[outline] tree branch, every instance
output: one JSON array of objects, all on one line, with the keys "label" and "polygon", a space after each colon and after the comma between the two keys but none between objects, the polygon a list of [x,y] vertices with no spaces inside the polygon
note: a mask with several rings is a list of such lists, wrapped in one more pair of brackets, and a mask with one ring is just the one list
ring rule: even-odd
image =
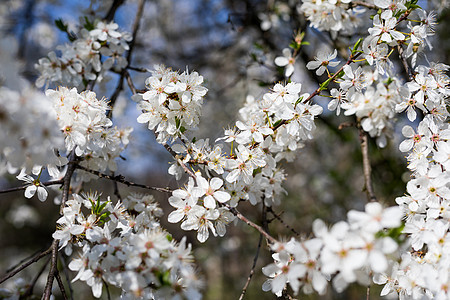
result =
[{"label": "tree branch", "polygon": [[362,154],[363,166],[363,171],[365,182],[365,188],[367,195],[368,201],[371,202],[377,201],[377,199],[374,192],[372,184],[371,173],[371,168],[369,155],[368,144],[368,137],[366,132],[361,128],[359,128],[359,132],[361,149]]},{"label": "tree branch", "polygon": [[409,80],[412,81],[413,79],[413,75],[408,63],[404,55],[404,50],[402,46],[401,45],[397,45],[397,49],[399,54],[399,57],[401,61],[407,75]]},{"label": "tree branch", "polygon": [[75,161],[70,161],[68,165],[68,168],[65,175],[63,179],[63,186],[62,199],[60,209],[60,214],[62,214],[65,203],[68,199],[69,195],[70,185],[71,178],[77,166],[77,162]]},{"label": "tree branch", "polygon": [[256,253],[254,258],[253,261],[252,267],[250,271],[249,275],[240,295],[239,300],[242,300],[245,294],[253,275],[259,255],[262,242],[263,235],[261,234],[260,233],[258,244]]},{"label": "tree branch", "polygon": [[32,264],[38,261],[42,258],[49,254],[52,250],[52,247],[49,247],[48,249],[34,256],[29,260],[25,262],[16,268],[8,272],[0,278],[0,283],[2,283],[8,279],[12,277],[18,273]]},{"label": "tree branch", "polygon": [[[5,193],[13,192],[22,190],[26,189],[29,185],[30,184],[22,186],[10,188],[8,189],[0,190],[0,194]],[[40,183],[44,186],[49,186],[54,185],[63,184],[63,180],[55,180],[57,181],[52,181],[44,182]]]},{"label": "tree branch", "polygon": [[64,277],[65,277],[69,289],[70,295],[70,299],[73,300],[73,289],[71,283],[71,282],[69,279],[68,268],[65,260],[64,255],[60,255],[59,257],[63,268]]},{"label": "tree branch", "polygon": [[51,260],[51,265],[47,280],[46,287],[45,285],[44,293],[41,299],[44,300],[49,300],[52,293],[52,288],[54,279],[57,272],[57,266],[58,246],[58,240],[54,239],[52,244],[50,248],[52,253]]},{"label": "tree branch", "polygon": [[232,207],[227,204],[224,204],[224,206],[228,208],[230,212],[234,215],[239,219],[244,222],[248,225],[254,228],[258,231],[271,243],[277,243],[278,241],[269,234],[260,226],[251,221],[241,214],[237,209]]},{"label": "tree branch", "polygon": [[30,284],[25,292],[25,293],[20,296],[20,299],[28,299],[28,297],[32,295],[34,287],[35,286],[37,281],[42,274],[46,268],[51,258],[48,258],[48,259],[42,266],[38,273],[34,278]]},{"label": "tree branch", "polygon": [[283,221],[280,216],[273,211],[272,207],[267,207],[267,209],[274,217],[276,219],[284,226],[293,233],[298,236],[300,236],[300,232],[299,234],[298,232]]},{"label": "tree branch", "polygon": [[349,3],[350,7],[362,6],[367,8],[372,9],[378,10],[378,7],[375,5],[361,1],[352,1]]},{"label": "tree branch", "polygon": [[128,181],[124,179],[124,176],[120,175],[111,176],[94,170],[89,169],[79,165],[77,165],[77,169],[83,170],[84,171],[95,175],[99,177],[121,183],[127,185],[127,186],[138,187],[151,190],[160,191],[158,192],[172,193],[172,190],[165,188],[153,187]]},{"label": "tree branch", "polygon": [[[136,16],[132,28],[132,39],[129,45],[129,49],[126,56],[127,64],[130,64],[133,50],[135,45],[135,41],[139,27],[140,21],[142,17],[144,8],[145,0],[140,0],[138,6]],[[111,108],[108,113],[108,117],[111,117],[113,107],[119,95],[123,88],[123,81],[125,77],[127,77],[127,81],[130,86],[130,82],[128,80],[129,74],[126,67],[122,69],[118,83],[118,84],[113,94],[110,98],[110,102],[109,104]],[[137,93],[134,90],[133,94]]]},{"label": "tree branch", "polygon": [[114,18],[115,14],[117,10],[125,1],[126,0],[114,0],[114,1],[111,6],[107,14],[104,18],[105,21],[112,21]]},{"label": "tree branch", "polygon": [[67,297],[63,282],[62,281],[59,273],[57,269],[56,270],[55,275],[58,285],[63,296],[64,300],[68,300],[68,297]]}]

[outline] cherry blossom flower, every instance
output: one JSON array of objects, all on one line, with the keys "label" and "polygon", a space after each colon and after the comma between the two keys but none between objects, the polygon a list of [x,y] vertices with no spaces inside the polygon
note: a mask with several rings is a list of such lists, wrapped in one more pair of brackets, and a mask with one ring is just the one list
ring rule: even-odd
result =
[{"label": "cherry blossom flower", "polygon": [[333,67],[337,66],[340,62],[341,61],[335,61],[337,62],[330,61],[335,59],[337,55],[337,50],[335,49],[333,53],[329,53],[325,51],[319,51],[317,55],[313,58],[316,60],[308,62],[306,66],[308,70],[312,70],[317,69],[315,73],[319,76],[321,75],[326,71],[324,70],[328,70],[328,66]]},{"label": "cherry blossom flower", "polygon": [[292,55],[291,51],[288,47],[282,50],[282,52],[283,56],[280,56],[276,57],[274,61],[277,66],[281,67],[285,67],[285,77],[289,77],[293,74],[294,70],[295,59]]},{"label": "cherry blossom flower", "polygon": [[29,184],[30,184],[25,190],[25,197],[28,198],[32,198],[36,193],[37,191],[38,199],[42,202],[46,200],[48,196],[48,192],[45,186],[41,183],[39,179],[35,179],[31,176],[26,174],[25,173],[23,169],[20,174],[16,176],[16,178]]}]

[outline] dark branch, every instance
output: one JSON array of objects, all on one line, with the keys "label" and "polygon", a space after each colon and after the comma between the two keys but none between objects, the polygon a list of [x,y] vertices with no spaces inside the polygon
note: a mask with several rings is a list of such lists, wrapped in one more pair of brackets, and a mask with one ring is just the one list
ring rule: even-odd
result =
[{"label": "dark branch", "polygon": [[107,14],[104,19],[106,21],[112,21],[114,18],[115,14],[117,10],[125,1],[126,0],[114,0],[114,1],[109,10]]},{"label": "dark branch", "polygon": [[138,184],[124,179],[124,176],[120,175],[111,176],[97,171],[86,168],[82,166],[78,165],[77,168],[82,170],[93,174],[101,178],[102,178],[115,181],[124,184],[128,186],[137,187],[168,193],[172,193],[172,190],[165,188],[153,187],[141,184]]},{"label": "dark branch", "polygon": [[56,270],[55,275],[58,285],[63,296],[64,300],[68,300],[68,297],[67,297],[63,282],[62,281],[59,273],[58,270]]},{"label": "dark branch", "polygon": [[42,295],[42,300],[49,300],[52,293],[52,288],[54,279],[57,272],[57,266],[58,246],[58,240],[55,239],[52,244],[50,248],[52,253],[50,270],[47,278],[47,282],[45,287],[43,297]]},{"label": "dark branch", "polygon": [[38,273],[28,287],[24,294],[21,295],[20,299],[26,299],[30,296],[32,295],[34,287],[35,286],[37,281],[42,274],[46,268],[51,258],[49,257],[45,263],[42,266]]},{"label": "dark branch", "polygon": [[365,182],[365,188],[367,195],[368,201],[371,202],[377,201],[377,199],[374,192],[372,184],[371,175],[371,168],[369,155],[368,144],[368,137],[366,131],[365,133],[361,127],[359,130],[360,136],[360,140],[362,156],[363,164],[363,171]]},{"label": "dark branch", "polygon": [[249,275],[240,295],[239,300],[242,300],[245,294],[253,275],[259,255],[262,242],[263,235],[261,233],[260,235],[256,253],[254,258],[253,261],[252,267],[250,271]]},{"label": "dark branch", "polygon": [[267,207],[267,209],[274,217],[276,219],[284,226],[293,233],[298,236],[300,236],[300,232],[299,234],[298,232],[283,221],[280,216],[273,211],[272,207]]},{"label": "dark branch", "polygon": [[0,283],[2,283],[8,279],[12,277],[18,273],[32,264],[38,261],[42,258],[49,254],[52,250],[52,247],[51,247],[46,250],[34,256],[29,260],[25,262],[16,268],[7,273],[0,278]]},{"label": "dark branch", "polygon": [[[30,185],[25,185],[23,186],[17,187],[1,190],[0,189],[0,194],[5,193],[13,192],[18,191],[20,191],[25,189]],[[49,186],[54,185],[63,184],[63,180],[58,180],[54,181],[42,182],[41,185],[45,186]]]},{"label": "dark branch", "polygon": [[[138,6],[136,16],[132,28],[132,39],[129,45],[129,49],[127,53],[126,59],[128,63],[130,63],[135,44],[135,41],[139,27],[140,21],[142,17],[144,8],[145,0],[140,0]],[[129,76],[128,72],[125,67],[121,72],[120,78],[119,79],[118,84],[113,94],[110,98],[110,104],[111,109],[108,113],[108,117],[111,117],[113,107],[119,95],[123,88],[123,81],[127,74]],[[130,84],[130,82],[127,83]],[[135,94],[135,92],[132,93]],[[128,82],[128,77],[127,80]]]}]

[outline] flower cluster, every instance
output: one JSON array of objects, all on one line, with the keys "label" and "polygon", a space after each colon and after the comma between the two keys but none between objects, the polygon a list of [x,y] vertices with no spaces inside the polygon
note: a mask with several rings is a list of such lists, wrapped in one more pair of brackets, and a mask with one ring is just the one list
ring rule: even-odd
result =
[{"label": "flower cluster", "polygon": [[415,121],[417,116],[416,110],[418,109],[424,114],[430,114],[432,117],[441,121],[445,120],[449,115],[448,111],[445,109],[446,103],[446,98],[450,93],[450,89],[449,85],[450,79],[445,73],[449,68],[449,66],[442,64],[431,63],[430,66],[419,65],[416,70],[413,80],[409,82],[405,85],[403,101],[397,105],[395,108],[397,112],[407,111],[407,116],[410,121]]},{"label": "flower cluster", "polygon": [[195,129],[199,122],[199,118],[201,114],[201,106],[203,102],[203,98],[208,90],[202,85],[203,81],[203,77],[196,72],[190,73],[186,71],[180,74],[162,66],[157,66],[156,71],[152,72],[152,76],[146,79],[146,86],[148,90],[144,93],[135,95],[134,100],[139,101],[138,106],[142,113],[137,120],[140,123],[148,123],[148,128],[156,132],[158,142],[163,143],[187,133]]},{"label": "flower cluster", "polygon": [[[288,282],[296,294],[302,286],[305,293],[315,291],[322,294],[326,290],[326,280],[333,278],[333,287],[341,292],[349,282],[359,281],[365,285],[370,284],[370,275],[374,275],[373,281],[378,284],[385,284],[381,296],[397,292],[401,299],[420,299],[425,298],[448,299],[449,273],[448,217],[450,194],[449,176],[450,134],[447,105],[450,79],[445,73],[450,67],[439,63],[420,65],[409,71],[409,82],[403,84],[395,74],[394,65],[389,59],[393,46],[398,46],[402,60],[410,57],[412,67],[417,64],[417,55],[429,44],[428,37],[433,34],[434,15],[417,8],[412,14],[415,20],[408,23],[409,31],[401,33],[397,29],[402,13],[410,14],[402,1],[375,1],[375,5],[383,9],[374,16],[373,27],[368,30],[370,35],[362,42],[362,54],[369,65],[362,68],[348,64],[344,65],[341,73],[337,74],[340,89],[331,89],[330,110],[343,108],[346,115],[356,115],[363,129],[378,140],[378,146],[384,146],[392,128],[391,124],[397,114],[406,111],[409,121],[415,121],[419,112],[425,116],[415,131],[409,124],[403,128],[402,133],[407,139],[400,144],[400,151],[408,152],[408,168],[414,173],[407,186],[407,195],[396,199],[407,221],[402,231],[409,237],[404,247],[411,247],[401,256],[399,264],[396,256],[385,256],[396,251],[397,245],[382,229],[398,227],[400,223],[398,207],[390,208],[386,217],[382,217],[381,206],[373,202],[366,206],[366,213],[349,212],[349,222],[339,222],[328,231],[320,220],[314,223],[315,239],[299,242],[293,239],[286,243],[276,243],[272,247],[275,263],[264,268],[263,272],[271,278],[262,288],[280,294]],[[318,15],[327,16],[326,9],[314,11]],[[372,227],[376,222],[387,223]]]},{"label": "flower cluster", "polygon": [[400,145],[400,151],[409,152],[408,159],[408,168],[413,172],[413,176],[407,185],[407,194],[402,197],[398,197],[396,201],[402,209],[406,219],[404,231],[410,238],[411,251],[403,254],[400,264],[395,264],[392,270],[377,279],[380,284],[386,284],[381,294],[398,293],[401,297],[413,299],[420,299],[426,295],[438,299],[446,299],[450,296],[448,289],[450,271],[449,267],[450,249],[449,235],[450,197],[449,171],[450,143],[450,128],[441,117],[437,118],[430,111],[419,124],[417,132],[409,125],[405,126],[402,131],[408,139],[403,141]]},{"label": "flower cluster", "polygon": [[183,297],[190,299],[200,299],[198,290],[200,282],[196,277],[194,267],[192,263],[191,247],[183,237],[180,243],[176,243],[169,234],[162,229],[157,218],[162,215],[162,211],[154,201],[153,197],[149,195],[132,194],[125,199],[123,203],[119,201],[114,205],[109,201],[101,201],[100,196],[94,193],[88,194],[74,194],[72,199],[68,200],[63,211],[63,215],[57,222],[58,228],[52,236],[59,241],[60,249],[65,248],[67,255],[72,252],[73,247],[80,249],[78,258],[73,258],[68,267],[78,275],[72,281],[80,280],[91,286],[94,297],[99,298],[102,293],[103,282],[122,288],[122,299],[179,299]]},{"label": "flower cluster", "polygon": [[[356,115],[363,129],[373,137],[377,137],[378,145],[382,147],[386,145],[386,137],[392,135],[392,121],[396,113],[406,110],[408,118],[413,122],[416,118],[416,108],[420,109],[424,114],[431,110],[436,117],[445,118],[448,114],[444,107],[444,97],[449,94],[448,85],[448,76],[442,73],[448,69],[444,64],[433,64],[429,67],[423,66],[417,67],[412,75],[413,80],[403,85],[394,75],[394,64],[389,60],[390,47],[397,45],[397,41],[405,41],[406,36],[395,29],[398,24],[398,13],[405,9],[404,5],[388,5],[386,10],[374,16],[373,27],[368,30],[370,34],[362,44],[363,54],[370,66],[375,66],[377,70],[371,71],[369,67],[355,69],[348,65],[343,68],[344,74],[340,83],[340,91],[334,90],[330,94],[334,98],[328,108],[335,109],[342,108],[346,110],[345,115]],[[405,59],[411,55],[407,53],[412,45],[423,45],[429,35],[434,34],[430,28],[433,21],[433,15],[427,15],[423,10],[419,9],[413,13],[419,16],[419,25],[413,26],[409,23],[409,43],[406,50]],[[386,6],[379,1],[375,4],[381,7]],[[414,38],[414,34],[420,34],[420,38]],[[416,60],[412,58],[413,66]]]},{"label": "flower cluster", "polygon": [[[206,139],[187,138],[198,125],[206,89],[198,72],[177,72],[159,65],[146,82],[146,91],[133,96],[141,113],[136,120],[155,132],[157,138],[175,158],[168,172],[179,180],[185,172],[191,175],[184,186],[173,191],[167,202],[175,209],[167,216],[170,223],[181,223],[182,230],[195,230],[201,244],[211,236],[225,236],[227,225],[240,216],[235,209],[242,200],[255,205],[262,202],[269,207],[279,204],[286,175],[281,166],[282,161],[292,161],[295,151],[313,136],[315,118],[322,113],[322,108],[312,102],[312,97],[322,93],[332,82],[330,109],[356,116],[358,125],[382,146],[387,144],[386,138],[392,135],[396,113],[405,112],[411,123],[419,117],[417,129],[407,125],[401,130],[406,139],[398,146],[402,152],[408,152],[408,167],[412,172],[405,196],[396,198],[398,206],[387,208],[376,202],[367,203],[365,212],[349,211],[347,221],[338,222],[329,229],[321,219],[313,223],[314,238],[276,242],[270,237],[273,262],[261,270],[268,278],[262,288],[279,296],[288,285],[295,292],[325,294],[329,281],[339,293],[352,282],[385,284],[381,295],[398,293],[401,299],[449,299],[450,271],[450,172],[450,128],[447,104],[450,93],[450,79],[445,73],[450,67],[442,64],[419,65],[418,56],[427,46],[431,49],[429,38],[434,32],[435,15],[417,8],[416,2],[397,0],[375,0],[371,3],[352,3],[348,0],[306,0],[296,8],[319,30],[329,31],[334,39],[339,32],[351,33],[360,23],[357,16],[364,12],[358,5],[377,8],[366,38],[357,42],[347,62],[333,75],[327,67],[336,67],[337,50],[332,53],[321,52],[305,66],[320,76],[327,72],[329,78],[311,95],[302,92],[302,85],[296,82],[278,83],[259,99],[249,96],[245,105],[239,112],[239,120],[212,144]],[[108,199],[104,202],[97,193],[75,194],[67,201],[53,237],[69,256],[75,248],[78,255],[67,267],[77,273],[74,281],[81,280],[91,287],[94,297],[100,298],[104,282],[122,289],[121,299],[199,299],[200,280],[196,277],[190,246],[184,237],[178,244],[161,226],[158,219],[163,213],[152,196],[133,194],[114,204]],[[61,87],[42,94],[23,86],[17,67],[7,61],[0,61],[10,73],[0,70],[0,173],[21,171],[17,178],[26,182],[25,197],[37,196],[43,202],[49,194],[40,181],[42,170],[46,168],[51,177],[59,177],[60,167],[68,164],[69,153],[76,165],[99,171],[116,171],[115,161],[128,143],[130,129],[118,130],[107,116],[108,106],[106,100],[97,98],[94,92]],[[41,73],[36,85],[52,83],[81,87],[101,80],[107,70],[121,71],[129,64],[123,56],[131,36],[118,30],[118,24],[99,21],[92,23],[86,18],[86,24],[75,36],[60,22],[59,27],[68,34],[72,44],[59,47],[63,55],[52,52],[35,66]],[[281,19],[288,21],[293,6],[274,1],[274,7],[280,8],[276,16],[260,14],[262,29],[267,30]],[[285,77],[293,75],[297,47],[293,55],[288,48],[274,61],[277,66],[285,67]],[[399,54],[408,78],[406,84],[399,78],[390,57],[394,50]],[[358,55],[366,63],[364,67],[356,65]],[[400,241],[403,253],[397,254]],[[0,51],[5,47],[1,40]]]},{"label": "flower cluster", "polygon": [[[229,211],[220,204],[226,203],[232,207],[237,206],[240,200],[246,200],[255,205],[263,200],[268,206],[279,203],[279,198],[285,191],[280,184],[285,180],[284,171],[276,164],[284,159],[289,160],[293,158],[291,152],[301,147],[302,141],[312,138],[311,132],[315,129],[314,118],[322,112],[322,107],[307,102],[308,94],[304,94],[300,96],[301,84],[291,82],[284,86],[280,84],[275,85],[272,92],[265,94],[261,100],[255,101],[254,97],[249,97],[245,107],[240,110],[241,121],[236,122],[237,129],[225,130],[225,136],[217,140],[230,145],[231,151],[229,155],[223,151],[224,145],[218,144],[211,147],[208,140],[199,140],[195,142],[186,141],[184,145],[178,144],[173,145],[173,149],[182,159],[182,163],[190,163],[194,165],[199,165],[210,179],[210,183],[199,174],[195,182],[191,178],[184,190],[175,191],[169,201],[177,210],[168,217],[170,222],[182,222],[181,227],[186,230],[197,230],[199,241],[204,242],[209,236],[208,227],[215,236],[217,231],[221,237],[225,233],[224,226],[233,219]],[[184,170],[178,160],[169,168],[169,173],[180,178]],[[207,191],[211,194],[218,195],[199,199],[208,192],[203,192],[199,194],[198,190]],[[223,191],[217,191],[220,187]],[[224,229],[219,231],[219,227]]]},{"label": "flower cluster", "polygon": [[351,33],[360,25],[362,19],[360,15],[365,12],[365,9],[358,7],[350,7],[351,0],[339,1],[327,0],[319,1],[305,1],[297,7],[298,11],[304,14],[310,22],[310,26],[322,31],[330,31],[335,36],[339,31]]},{"label": "flower cluster", "polygon": [[[0,142],[1,146],[0,151],[0,174],[6,172],[15,173],[21,169],[38,174],[42,167],[47,167],[53,175],[56,167],[66,162],[63,158],[59,157],[54,153],[53,149],[63,147],[63,136],[57,125],[55,113],[47,108],[52,106],[50,99],[40,92],[30,88],[21,93],[4,87],[0,87]],[[46,119],[46,123],[41,121]]]},{"label": "flower cluster", "polygon": [[[37,87],[41,87],[49,83],[53,83],[73,87],[86,86],[87,82],[92,80],[101,81],[104,72],[114,67],[118,72],[129,64],[123,56],[124,52],[129,49],[128,42],[130,42],[132,37],[129,33],[118,31],[118,25],[115,23],[106,23],[97,20],[93,23],[89,22],[86,17],[86,23],[76,36],[71,35],[72,43],[59,46],[62,56],[59,58],[55,52],[50,52],[47,57],[41,58],[35,66],[40,75],[36,82]],[[63,30],[67,31],[67,25]]]},{"label": "flower cluster", "polygon": [[339,292],[343,291],[349,283],[356,282],[366,285],[370,284],[370,278],[371,272],[378,274],[388,269],[389,256],[397,250],[398,246],[394,239],[388,236],[388,229],[400,227],[402,214],[399,207],[384,208],[377,202],[366,204],[365,212],[353,211],[348,212],[348,222],[342,221],[335,224],[329,230],[320,218],[313,223],[313,230],[315,237],[311,239],[300,241],[293,238],[288,242],[284,243],[279,242],[272,245],[274,263],[263,268],[263,273],[270,278],[263,284],[263,290],[270,290],[280,297],[282,292],[288,282],[296,295],[302,287],[303,292],[308,294],[314,292],[325,294],[328,282],[332,277],[333,287]]},{"label": "flower cluster", "polygon": [[58,90],[47,90],[46,95],[53,100],[53,105],[58,123],[58,128],[64,133],[65,139],[65,150],[70,153],[73,149],[76,155],[83,158],[82,165],[91,169],[103,171],[108,168],[113,171],[117,170],[114,159],[118,157],[128,143],[128,139],[131,129],[118,130],[116,127],[112,127],[112,122],[106,115],[108,108],[107,103],[105,99],[97,99],[95,93],[90,91],[85,91],[81,93],[77,92],[76,88],[69,89],[61,86]]},{"label": "flower cluster", "polygon": [[[350,89],[346,94],[346,98],[348,102],[342,104],[341,108],[345,110],[345,115],[351,115],[355,114],[358,119],[361,120],[361,125],[364,131],[368,132],[371,137],[377,137],[377,143],[380,147],[384,147],[387,142],[386,137],[392,136],[392,120],[395,115],[395,107],[401,102],[400,85],[397,81],[387,82],[378,82],[374,81],[371,85],[364,89]],[[350,78],[355,75],[350,71],[351,67],[346,66],[345,70],[346,74],[344,78]],[[341,84],[341,90],[345,91],[345,82]],[[363,84],[369,84],[368,80]],[[351,75],[347,76],[347,71]],[[371,73],[365,72],[366,75]]]},{"label": "flower cluster", "polygon": [[62,133],[58,130],[54,111],[47,109],[52,106],[51,100],[42,93],[31,87],[21,75],[20,65],[14,58],[17,48],[16,40],[3,36],[0,43],[0,64],[3,66],[0,71],[0,175],[8,172],[12,174],[24,169],[25,172],[32,172],[36,175],[40,173],[42,167],[46,167],[52,175],[56,175],[58,166],[65,163],[64,159],[57,156],[53,150],[64,146]]},{"label": "flower cluster", "polygon": [[170,205],[177,209],[168,215],[168,222],[175,223],[182,221],[181,228],[184,230],[197,230],[197,240],[203,243],[208,239],[210,229],[214,236],[224,236],[226,232],[225,226],[233,220],[234,216],[224,207],[218,207],[223,203],[230,201],[230,195],[222,189],[223,182],[219,177],[212,178],[209,182],[199,174],[197,174],[195,181],[191,178],[185,188],[175,190],[169,200]]}]

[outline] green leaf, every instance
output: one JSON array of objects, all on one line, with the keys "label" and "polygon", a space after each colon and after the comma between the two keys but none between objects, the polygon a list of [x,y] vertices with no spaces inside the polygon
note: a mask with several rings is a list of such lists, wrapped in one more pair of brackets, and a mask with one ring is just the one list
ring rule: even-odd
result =
[{"label": "green leaf", "polygon": [[101,213],[105,207],[109,202],[110,201],[107,201],[105,202],[101,205],[98,207],[98,213]]},{"label": "green leaf", "polygon": [[328,78],[326,81],[321,84],[320,85],[320,91],[322,91],[326,89],[329,84],[332,80],[332,78]]},{"label": "green leaf", "polygon": [[67,36],[70,42],[72,42],[76,40],[77,40],[77,38],[76,34],[72,31],[71,32],[67,32]]},{"label": "green leaf", "polygon": [[385,81],[383,83],[388,86],[389,85],[393,82],[393,79],[390,77]]},{"label": "green leaf", "polygon": [[255,42],[253,45],[256,49],[263,50],[263,46],[260,44]]},{"label": "green leaf", "polygon": [[295,50],[298,50],[299,49],[301,44],[299,44],[294,41],[290,43],[289,46],[291,48]]},{"label": "green leaf", "polygon": [[352,53],[351,51],[352,56],[355,55],[355,54],[357,51],[363,40],[363,38],[360,38],[355,44],[352,50]]},{"label": "green leaf", "polygon": [[111,213],[108,211],[104,212],[99,218],[99,222],[104,224],[105,223],[111,219],[109,217]]},{"label": "green leaf", "polygon": [[402,233],[405,226],[405,224],[403,224],[400,226],[395,228],[391,228],[386,230],[382,230],[376,233],[375,237],[378,238],[389,237],[396,241],[397,243],[401,243],[403,242]]},{"label": "green leaf", "polygon": [[258,84],[260,87],[266,87],[272,85],[272,83],[265,82],[263,81],[259,81]]},{"label": "green leaf", "polygon": [[295,104],[295,106],[300,103],[303,99],[303,96],[302,96],[298,99],[297,100]]},{"label": "green leaf", "polygon": [[90,199],[89,200],[91,204],[91,213],[94,214],[96,213],[94,213],[95,211],[95,206],[96,206],[95,202]]},{"label": "green leaf", "polygon": [[162,272],[159,270],[154,270],[155,274],[159,281],[161,286],[171,286],[172,284],[170,280],[170,271],[168,270],[164,272]]},{"label": "green leaf", "polygon": [[86,23],[84,24],[84,28],[88,30],[89,31],[94,30],[92,29],[96,29],[95,28],[94,24],[89,21],[88,17],[85,16],[84,18]]},{"label": "green leaf", "polygon": [[279,120],[273,124],[273,127],[275,127],[279,125],[282,121],[283,120]]},{"label": "green leaf", "polygon": [[63,32],[66,32],[67,34],[68,26],[61,20],[63,19],[57,19],[54,21],[57,28]]},{"label": "green leaf", "polygon": [[58,19],[54,21],[57,28],[61,31],[66,33],[69,40],[70,41],[72,42],[76,40],[77,38],[76,34],[75,33],[71,31],[70,33],[68,30],[68,25],[65,24],[62,19]]}]

